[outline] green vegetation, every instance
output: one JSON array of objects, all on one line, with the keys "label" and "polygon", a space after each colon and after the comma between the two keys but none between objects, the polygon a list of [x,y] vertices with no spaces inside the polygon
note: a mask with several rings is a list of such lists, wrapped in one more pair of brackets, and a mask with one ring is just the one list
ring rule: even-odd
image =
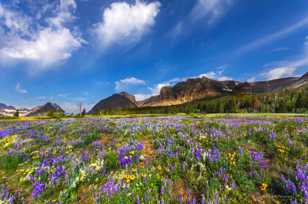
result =
[{"label": "green vegetation", "polygon": [[143,107],[135,109],[109,110],[102,111],[101,114],[105,115],[120,114],[163,114],[186,113],[308,113],[308,87],[306,87],[296,90],[285,90],[278,92],[262,94],[240,94],[234,96],[228,95],[222,97],[206,99],[199,100],[184,104],[180,105],[169,106],[159,107]]},{"label": "green vegetation", "polygon": [[124,118],[107,117],[101,118],[96,117],[74,118],[60,120],[10,121],[0,121],[0,203],[12,203],[17,204],[32,203],[36,204],[47,203],[81,203],[114,204],[155,203],[254,203],[308,203],[308,190],[305,186],[308,182],[308,117],[289,114],[213,114],[207,115],[194,114],[190,116],[179,116]]}]

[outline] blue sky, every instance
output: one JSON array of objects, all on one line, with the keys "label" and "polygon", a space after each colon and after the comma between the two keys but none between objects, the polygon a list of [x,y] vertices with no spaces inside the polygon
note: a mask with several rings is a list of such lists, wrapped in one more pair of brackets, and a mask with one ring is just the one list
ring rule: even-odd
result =
[{"label": "blue sky", "polygon": [[221,80],[231,79],[245,81],[263,80],[291,76],[298,76],[308,71],[308,0],[281,1],[275,0],[126,0],[0,0],[0,102],[21,107],[32,107],[49,101],[58,103],[69,112],[77,110],[77,104],[81,103],[88,109],[99,100],[116,92],[127,91],[141,99],[157,94],[161,86],[173,84],[191,77],[205,76]]}]

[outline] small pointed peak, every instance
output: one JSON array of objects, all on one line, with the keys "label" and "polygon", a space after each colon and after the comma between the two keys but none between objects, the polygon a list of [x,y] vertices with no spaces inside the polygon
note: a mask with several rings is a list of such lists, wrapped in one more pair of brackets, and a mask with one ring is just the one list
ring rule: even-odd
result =
[{"label": "small pointed peak", "polygon": [[307,72],[303,74],[301,78],[308,78],[308,72]]}]

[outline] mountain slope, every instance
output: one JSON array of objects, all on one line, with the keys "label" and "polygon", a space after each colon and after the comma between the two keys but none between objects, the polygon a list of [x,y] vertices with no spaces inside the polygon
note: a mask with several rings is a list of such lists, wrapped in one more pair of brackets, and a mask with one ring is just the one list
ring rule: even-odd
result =
[{"label": "mountain slope", "polygon": [[214,98],[229,95],[250,93],[251,94],[264,93],[268,93],[288,88],[290,89],[294,88],[298,88],[308,84],[308,73],[307,73],[301,77],[291,77],[271,80],[267,81],[249,82],[242,82],[230,80],[226,81],[219,81],[211,79],[205,77],[199,78],[189,79],[183,82],[181,82],[172,87],[170,86],[162,88],[159,95],[151,97],[143,101],[138,102],[139,107],[151,107],[160,106],[177,105],[182,104],[200,99],[207,98]]},{"label": "mountain slope", "polygon": [[150,106],[159,106],[172,105],[176,105],[188,102],[206,97],[215,97],[224,95],[232,92],[234,88],[240,82],[234,81],[219,81],[211,79],[205,77],[199,78],[189,79],[185,82],[181,82],[172,87],[163,87],[160,92],[159,96],[154,96],[138,103],[141,107]]},{"label": "mountain slope", "polygon": [[0,110],[5,109],[12,109],[13,110],[14,109],[15,111],[15,107],[11,106],[1,103],[0,104]]},{"label": "mountain slope", "polygon": [[117,109],[124,109],[135,108],[137,107],[135,99],[135,97],[125,92],[120,92],[122,93],[118,93],[111,96],[102,100],[95,105],[89,112],[89,114],[97,114],[101,112],[106,110]]},{"label": "mountain slope", "polygon": [[63,114],[64,112],[64,110],[58,105],[57,104],[48,102],[44,105],[33,108],[29,114],[26,116],[45,116],[49,114],[50,113],[58,113]]}]

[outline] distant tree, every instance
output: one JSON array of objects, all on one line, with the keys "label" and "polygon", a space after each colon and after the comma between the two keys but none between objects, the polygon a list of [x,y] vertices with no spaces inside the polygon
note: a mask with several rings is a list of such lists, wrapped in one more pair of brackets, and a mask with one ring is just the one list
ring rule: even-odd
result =
[{"label": "distant tree", "polygon": [[83,118],[86,114],[86,109],[84,107],[81,113],[81,115]]},{"label": "distant tree", "polygon": [[14,112],[14,117],[18,118],[19,116],[19,110],[16,110],[15,114]]}]

